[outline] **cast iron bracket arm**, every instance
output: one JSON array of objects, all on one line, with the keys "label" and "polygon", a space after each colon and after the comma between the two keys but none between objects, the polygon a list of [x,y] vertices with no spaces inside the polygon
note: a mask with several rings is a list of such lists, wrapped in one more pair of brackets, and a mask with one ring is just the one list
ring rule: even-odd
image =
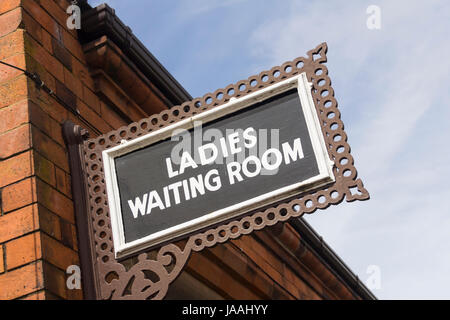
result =
[{"label": "cast iron bracket arm", "polygon": [[63,122],[62,130],[63,136],[68,150],[71,175],[72,192],[75,211],[75,218],[77,230],[78,244],[80,261],[82,286],[84,298],[88,300],[98,300],[99,296],[98,283],[95,270],[96,266],[96,260],[94,257],[94,247],[90,236],[92,227],[88,217],[90,213],[88,200],[86,176],[83,164],[82,143],[89,138],[89,132],[85,129],[69,120]]}]

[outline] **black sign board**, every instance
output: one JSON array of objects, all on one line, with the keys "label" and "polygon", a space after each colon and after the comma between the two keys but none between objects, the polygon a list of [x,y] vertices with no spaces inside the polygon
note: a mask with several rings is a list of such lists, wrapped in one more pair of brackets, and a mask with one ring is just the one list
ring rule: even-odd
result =
[{"label": "black sign board", "polygon": [[333,181],[332,163],[329,159],[306,77],[303,74],[241,98],[235,99],[222,106],[178,122],[173,125],[127,142],[103,152],[103,157],[116,256],[120,257],[178,238],[296,194],[322,186]]}]

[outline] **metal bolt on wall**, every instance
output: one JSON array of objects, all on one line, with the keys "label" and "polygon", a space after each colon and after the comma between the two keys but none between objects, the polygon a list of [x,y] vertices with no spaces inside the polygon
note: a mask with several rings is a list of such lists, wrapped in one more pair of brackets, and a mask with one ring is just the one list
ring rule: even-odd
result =
[{"label": "metal bolt on wall", "polygon": [[[307,53],[307,58],[301,57],[211,93],[119,129],[89,140],[79,127],[66,123],[65,134],[70,150],[79,234],[83,241],[80,245],[80,249],[85,295],[89,299],[163,299],[170,285],[180,273],[192,252],[196,252],[281,222],[341,203],[344,199],[349,202],[369,199],[369,195],[357,173],[337,104],[326,65],[327,43],[323,43]],[[233,98],[241,97],[297,75],[305,72],[312,85],[312,94],[317,110],[330,159],[335,163],[333,170],[336,181],[318,190],[285,200],[267,208],[195,233],[180,241],[163,245],[159,249],[147,251],[122,261],[115,260],[111,227],[102,161],[102,151],[120,144],[122,140],[130,140],[224,104]]]}]

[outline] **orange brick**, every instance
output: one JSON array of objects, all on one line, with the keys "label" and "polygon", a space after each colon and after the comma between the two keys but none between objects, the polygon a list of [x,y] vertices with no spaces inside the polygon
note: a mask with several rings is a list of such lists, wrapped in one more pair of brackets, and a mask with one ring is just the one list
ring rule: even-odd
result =
[{"label": "orange brick", "polygon": [[[33,101],[29,99],[28,103],[29,107],[29,120],[34,126],[57,142],[60,146],[64,147],[65,143],[62,134],[62,127],[60,123],[55,119],[51,117],[52,115],[61,118],[60,120],[66,119],[67,114],[64,109],[60,106],[58,108],[62,110],[55,109],[56,105],[52,106],[48,106],[41,102],[41,106],[45,106],[42,108]],[[61,114],[57,113],[61,110]],[[46,113],[51,111],[51,114]],[[1,115],[1,109],[0,112]]]},{"label": "orange brick", "polygon": [[46,30],[42,30],[42,44],[45,49],[50,53],[53,53],[52,42],[52,37]]},{"label": "orange brick", "polygon": [[21,300],[47,300],[48,295],[46,294],[45,290],[40,291],[35,293],[33,293],[22,298],[19,299]]},{"label": "orange brick", "polygon": [[101,115],[102,117],[109,125],[115,129],[117,129],[123,126],[127,125],[127,122],[108,106],[105,103],[101,102]]},{"label": "orange brick", "polygon": [[[17,300],[62,300],[61,298],[53,294],[47,290],[40,290],[40,291],[32,293],[23,297],[22,297]],[[45,280],[45,275],[44,278]]]},{"label": "orange brick", "polygon": [[36,183],[34,178],[30,178],[11,185],[2,189],[2,206],[3,214],[26,206],[35,202],[37,198],[36,195]]},{"label": "orange brick", "polygon": [[2,14],[6,12],[16,8],[20,6],[20,4],[21,0],[2,0],[0,3],[0,14]]},{"label": "orange brick", "polygon": [[54,238],[61,240],[61,225],[60,221],[61,219],[50,211],[41,205],[38,205],[39,219],[39,226],[42,231]]},{"label": "orange brick", "polygon": [[61,242],[66,246],[72,249],[76,250],[76,245],[75,240],[76,242],[76,236],[75,229],[74,225],[70,223],[65,221],[61,221]]},{"label": "orange brick", "polygon": [[51,125],[52,118],[43,110],[35,103],[33,101],[29,101],[29,118],[31,123],[45,133],[50,136],[51,136],[52,130],[52,123]]},{"label": "orange brick", "polygon": [[[83,300],[83,293],[82,289],[77,289],[69,290],[69,289],[67,290],[68,294],[68,299],[71,300]],[[82,287],[82,284],[81,285]]]},{"label": "orange brick", "polygon": [[28,92],[28,81],[27,76],[23,75],[11,81],[4,83],[0,84],[0,109],[6,106],[8,106],[21,100],[27,96]]},{"label": "orange brick", "polygon": [[213,286],[221,288],[228,294],[233,295],[233,299],[249,299],[251,300],[258,299],[258,293],[252,291],[248,286],[232,276],[227,270],[207,259],[204,254],[195,253],[191,255],[190,259],[185,269],[198,274],[196,275],[214,275],[210,280]]},{"label": "orange brick", "polygon": [[39,228],[39,224],[37,210],[37,205],[35,204],[7,214],[0,217],[0,243],[5,242],[36,230]]},{"label": "orange brick", "polygon": [[42,110],[53,119],[62,124],[68,117],[68,111],[51,97],[50,98],[47,94],[43,94],[40,90],[39,92],[35,87],[30,87],[30,96],[33,102],[37,103]]},{"label": "orange brick", "polygon": [[6,258],[6,263],[7,271],[29,263],[37,260],[42,257],[40,235],[39,231],[25,236],[12,241],[5,244]]},{"label": "orange brick", "polygon": [[56,183],[55,168],[52,162],[43,157],[38,153],[34,151],[34,166],[35,174],[44,181],[49,184],[56,187]]},{"label": "orange brick", "polygon": [[74,265],[79,265],[79,261],[77,253],[71,249],[65,246],[56,240],[49,237],[42,233],[41,238],[43,257],[45,260],[62,270],[66,270],[69,266]]},{"label": "orange brick", "polygon": [[74,215],[73,202],[68,198],[58,191],[47,184],[37,179],[37,186],[38,202],[51,211],[60,217],[74,224]]},{"label": "orange brick", "polygon": [[2,60],[6,58],[19,53],[23,53],[25,52],[24,45],[24,39],[23,35],[25,30],[19,29],[18,30],[4,37],[0,38],[0,60]]},{"label": "orange brick", "polygon": [[54,19],[62,26],[66,27],[66,23],[68,16],[64,9],[63,11],[61,8],[55,1],[56,0],[40,0],[40,4],[42,8],[46,10],[49,15]]},{"label": "orange brick", "polygon": [[23,8],[37,21],[41,24],[43,28],[47,30],[52,36],[61,41],[62,40],[61,33],[61,26],[41,7],[39,2],[35,1],[23,1],[22,4]]},{"label": "orange brick", "polygon": [[[0,65],[0,83],[6,82],[15,78],[22,74],[23,74],[23,72],[5,65]],[[26,68],[25,63],[25,55],[23,54],[19,54],[12,56],[4,60],[4,62],[17,67],[24,69]]]},{"label": "orange brick", "polygon": [[2,272],[3,274],[5,270],[4,259],[4,250],[3,245],[0,244],[0,275]]},{"label": "orange brick", "polygon": [[2,26],[0,29],[0,37],[2,37],[16,30],[19,26],[22,20],[22,12],[21,8],[17,8],[1,15],[0,16],[0,25]]},{"label": "orange brick", "polygon": [[62,133],[62,125],[56,121],[51,121],[52,128],[51,129],[51,137],[58,143],[62,146],[65,146],[65,142]]},{"label": "orange brick", "polygon": [[66,275],[63,271],[56,268],[50,264],[44,262],[44,277],[45,281],[46,289],[52,293],[62,298],[67,299],[68,297],[67,293],[68,291],[66,283]]},{"label": "orange brick", "polygon": [[22,125],[22,126],[7,132],[0,135],[0,159],[4,159],[18,153],[25,151],[31,147],[30,140],[30,125]]},{"label": "orange brick", "polygon": [[52,45],[53,53],[54,57],[58,59],[67,69],[72,70],[72,56],[68,50],[66,49],[62,43],[53,38],[52,39]]},{"label": "orange brick", "polygon": [[81,115],[87,119],[89,119],[90,123],[94,126],[101,132],[108,132],[112,130],[112,127],[101,117],[88,106],[80,100],[78,100],[78,105]]},{"label": "orange brick", "polygon": [[[34,59],[30,54],[26,53],[25,55],[27,67],[27,69],[29,72],[38,74],[40,78],[45,84],[48,87],[54,92],[56,88],[55,81],[55,77],[41,64]],[[39,92],[41,97],[44,94],[51,98],[45,91],[40,89],[36,87],[35,83],[30,83],[30,92]]]},{"label": "orange brick", "polygon": [[32,166],[32,160],[31,151],[29,151],[16,156],[0,162],[0,188],[18,181],[23,179],[32,175],[33,171]]},{"label": "orange brick", "polygon": [[41,43],[42,43],[42,34],[43,30],[39,23],[28,14],[27,12],[23,11],[23,22],[28,33],[36,40]]},{"label": "orange brick", "polygon": [[57,21],[61,27],[60,30],[63,34],[64,43],[67,48],[66,38],[69,34],[72,38],[77,36],[77,30],[70,30],[67,26],[67,20],[69,16],[66,12],[67,8],[71,3],[64,0],[60,1],[52,0],[41,0],[40,3],[43,8],[49,13],[49,15]]},{"label": "orange brick", "polygon": [[57,167],[55,167],[56,171],[56,186],[58,190],[70,198],[71,198],[70,189],[68,183],[67,175],[64,171]]},{"label": "orange brick", "polygon": [[15,128],[28,122],[29,115],[28,114],[28,103],[27,99],[17,103],[13,105],[0,109],[0,134]]},{"label": "orange brick", "polygon": [[74,93],[61,82],[60,81],[56,81],[56,93],[59,99],[63,101],[63,102],[66,106],[70,107],[71,110],[77,110],[77,98]]},{"label": "orange brick", "polygon": [[80,80],[74,77],[74,76],[71,71],[65,68],[64,71],[64,79],[65,86],[71,90],[76,96],[81,97],[82,97],[83,93],[83,86]]},{"label": "orange brick", "polygon": [[21,297],[39,290],[43,288],[43,272],[42,263],[40,260],[39,262],[31,264],[15,270],[8,272],[4,274],[0,275],[0,288],[8,288],[8,290],[0,290],[0,300],[7,300]]},{"label": "orange brick", "polygon": [[62,63],[55,58],[42,46],[38,42],[28,35],[25,35],[25,48],[26,52],[32,56],[38,63],[45,67],[47,71],[51,74],[57,79],[62,82],[64,81],[64,74],[63,67]]},{"label": "orange brick", "polygon": [[48,136],[32,125],[31,133],[32,131],[32,144],[34,149],[36,150],[46,158],[49,159],[58,166],[68,172],[69,172],[68,156],[64,148],[57,143]]},{"label": "orange brick", "polygon": [[68,0],[55,0],[55,1],[60,7],[64,12],[66,11],[69,4],[70,4]]},{"label": "orange brick", "polygon": [[83,88],[83,99],[86,104],[93,110],[97,113],[100,114],[100,101],[97,95],[90,90],[90,89],[85,86]]},{"label": "orange brick", "polygon": [[80,44],[79,40],[77,38],[77,34],[72,31],[69,32],[65,29],[63,29],[62,34],[63,38],[63,42],[65,46],[74,57],[81,61],[85,61],[85,56],[81,45]]},{"label": "orange brick", "polygon": [[86,66],[76,59],[75,59],[71,62],[73,62],[72,67],[73,73],[76,78],[81,80],[82,83],[92,90],[95,90],[95,85],[93,79],[92,79],[88,70]]}]

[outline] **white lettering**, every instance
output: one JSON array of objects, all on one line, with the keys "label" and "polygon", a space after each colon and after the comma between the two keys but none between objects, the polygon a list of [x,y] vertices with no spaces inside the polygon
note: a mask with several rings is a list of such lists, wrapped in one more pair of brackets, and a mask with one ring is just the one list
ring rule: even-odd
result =
[{"label": "white lettering", "polygon": [[157,207],[161,210],[164,210],[165,208],[159,195],[156,191],[155,191],[154,190],[149,193],[149,199],[147,209],[147,214],[150,214],[152,210],[152,209]]},{"label": "white lettering", "polygon": [[231,185],[233,185],[235,182],[235,178],[239,181],[237,182],[241,182],[243,179],[240,173],[241,167],[240,163],[236,162],[232,162],[227,165],[227,170],[229,178],[230,184]]},{"label": "white lettering", "polygon": [[[200,158],[201,165],[205,165],[213,163],[216,159],[218,154],[218,150],[216,146],[212,143],[208,143],[208,144],[201,146],[198,150]],[[208,159],[205,151],[206,150],[209,149],[213,153],[211,154]]]},{"label": "white lettering", "polygon": [[286,165],[290,163],[292,159],[293,162],[297,161],[297,157],[298,155],[299,159],[303,159],[304,155],[300,138],[296,138],[298,139],[295,139],[293,144],[293,148],[291,148],[290,144],[287,142],[282,144],[282,147],[284,156],[284,160]]},{"label": "white lettering", "polygon": [[143,200],[141,201],[142,200],[138,197],[135,198],[135,202],[131,201],[133,200],[128,200],[128,205],[129,205],[132,212],[133,216],[136,220],[136,217],[137,219],[139,212],[142,216],[145,215],[145,209],[147,201],[148,195],[149,194],[144,194],[143,196]]},{"label": "white lettering", "polygon": [[[222,185],[221,182],[220,176],[219,175],[218,170],[214,169],[208,172],[205,177],[205,185],[208,191],[216,191],[220,189]],[[211,180],[214,183],[212,184],[211,185]],[[212,175],[214,175],[214,177],[211,178]]]},{"label": "white lettering", "polygon": [[192,167],[194,169],[198,167],[194,160],[188,152],[184,152],[182,155],[180,166],[180,174],[183,174],[186,168]]}]

